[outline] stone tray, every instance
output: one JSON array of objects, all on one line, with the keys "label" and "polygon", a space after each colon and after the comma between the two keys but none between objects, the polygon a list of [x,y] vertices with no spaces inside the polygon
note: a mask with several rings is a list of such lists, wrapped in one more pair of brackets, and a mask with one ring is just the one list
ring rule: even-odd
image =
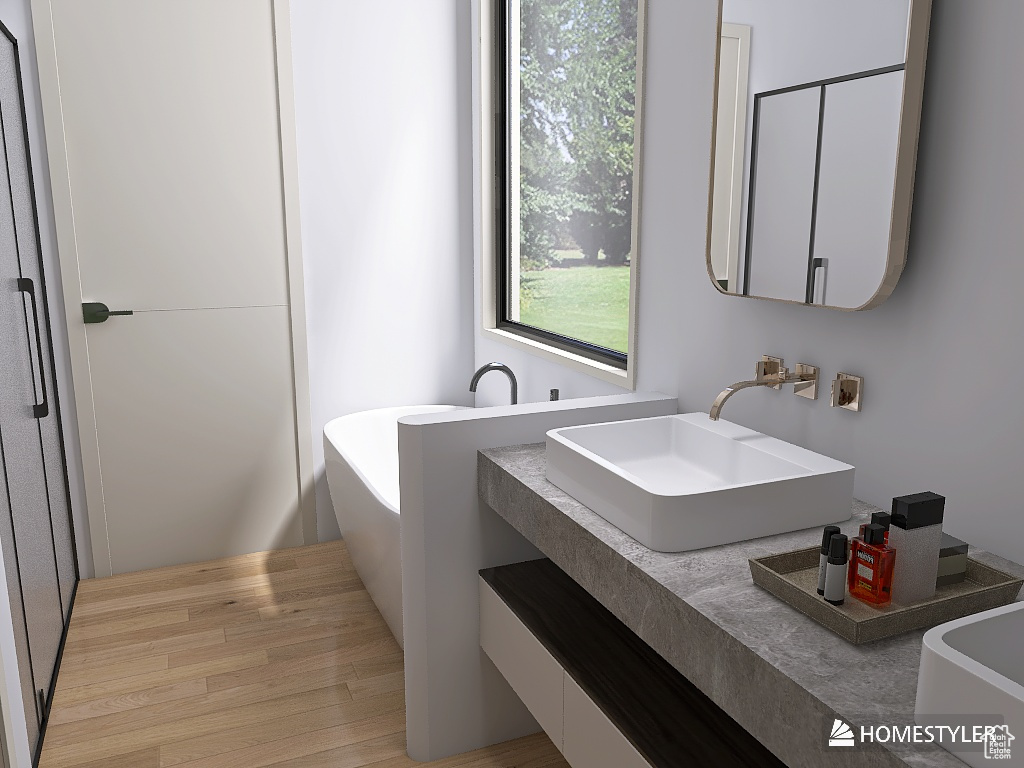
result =
[{"label": "stone tray", "polygon": [[929,628],[948,621],[1014,602],[1024,581],[968,557],[965,581],[936,588],[935,597],[909,606],[895,603],[879,607],[871,606],[848,596],[843,606],[833,606],[816,593],[820,548],[812,547],[790,552],[748,560],[753,582],[851,643],[858,645],[901,634],[912,630]]}]

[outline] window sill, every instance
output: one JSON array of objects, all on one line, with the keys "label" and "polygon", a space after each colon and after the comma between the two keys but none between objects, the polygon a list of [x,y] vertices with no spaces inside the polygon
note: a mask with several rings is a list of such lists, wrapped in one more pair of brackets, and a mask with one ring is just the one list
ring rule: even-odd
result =
[{"label": "window sill", "polygon": [[573,370],[613,384],[631,391],[635,391],[635,374],[631,355],[628,361],[626,370],[551,346],[504,329],[482,328],[483,338],[502,343],[564,366]]}]

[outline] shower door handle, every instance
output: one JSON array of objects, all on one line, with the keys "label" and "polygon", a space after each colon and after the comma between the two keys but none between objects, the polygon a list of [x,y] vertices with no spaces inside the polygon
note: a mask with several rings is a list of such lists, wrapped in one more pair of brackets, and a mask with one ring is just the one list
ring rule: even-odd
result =
[{"label": "shower door handle", "polygon": [[33,416],[37,419],[45,418],[49,412],[45,375],[44,358],[41,340],[40,322],[33,280],[26,278],[17,278],[17,287],[20,292],[28,295],[32,309],[37,358],[41,396],[41,402],[33,404]]},{"label": "shower door handle", "polygon": [[130,316],[135,313],[131,310],[112,311],[104,304],[100,302],[88,302],[82,304],[83,314],[83,320],[85,324],[91,324],[102,323],[112,316]]}]

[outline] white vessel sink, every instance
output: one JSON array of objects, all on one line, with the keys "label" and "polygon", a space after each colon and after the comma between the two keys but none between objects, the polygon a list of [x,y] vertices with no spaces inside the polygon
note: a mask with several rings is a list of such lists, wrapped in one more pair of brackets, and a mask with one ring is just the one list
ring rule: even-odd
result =
[{"label": "white vessel sink", "polygon": [[993,725],[994,720],[1003,720],[994,745],[1009,743],[1011,759],[985,755],[988,743],[974,743],[973,750],[959,741],[941,740],[942,746],[971,766],[1024,766],[1024,624],[1024,603],[1018,602],[952,621],[929,630],[924,635],[915,712],[918,725],[965,725],[970,732],[977,725]]},{"label": "white vessel sink", "polygon": [[669,552],[692,550],[837,522],[851,518],[854,467],[725,421],[711,421],[707,414],[696,413],[555,429],[546,434],[547,477],[549,481],[646,546],[655,550]]}]

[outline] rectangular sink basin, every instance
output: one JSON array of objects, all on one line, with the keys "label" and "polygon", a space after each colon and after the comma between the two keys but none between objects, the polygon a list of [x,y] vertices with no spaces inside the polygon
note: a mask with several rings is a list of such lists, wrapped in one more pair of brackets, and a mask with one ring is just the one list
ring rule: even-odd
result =
[{"label": "rectangular sink basin", "polygon": [[[1024,603],[1018,602],[952,621],[929,630],[924,634],[915,711],[918,725],[964,725],[971,734],[970,743],[964,744],[965,739],[941,739],[940,744],[967,764],[976,768],[993,765],[1024,766],[1024,613]],[[973,729],[979,725],[983,728],[981,742],[974,741]],[[995,729],[989,738],[984,738],[987,727]],[[993,754],[1004,748],[1006,752]]]},{"label": "rectangular sink basin", "polygon": [[641,543],[656,551],[673,552],[692,550],[842,521],[851,518],[854,467],[726,421],[711,421],[706,413],[694,413],[555,429],[546,433],[547,480]]}]

